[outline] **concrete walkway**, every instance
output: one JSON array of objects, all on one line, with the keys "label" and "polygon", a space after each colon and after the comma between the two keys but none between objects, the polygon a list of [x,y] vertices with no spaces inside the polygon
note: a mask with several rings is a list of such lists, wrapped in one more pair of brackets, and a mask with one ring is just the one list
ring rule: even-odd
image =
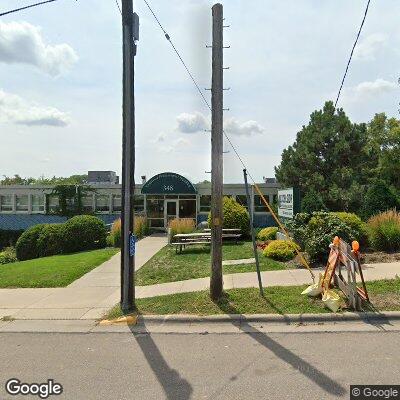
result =
[{"label": "concrete walkway", "polygon": [[[210,277],[204,278],[167,283],[148,286],[137,287],[137,297],[142,298],[153,297],[159,295],[200,291],[209,289]],[[294,286],[308,284],[312,283],[310,273],[304,269],[296,269],[292,270],[265,271],[261,272],[263,287],[278,286]],[[370,281],[384,279],[393,279],[400,276],[400,262],[392,263],[370,264],[363,265],[364,277],[366,281]],[[224,289],[258,287],[258,282],[256,272],[250,272],[248,273],[239,273],[224,275]],[[321,270],[313,269],[316,277]]]},{"label": "concrete walkway", "polygon": [[[93,320],[99,318],[112,307],[120,301],[120,255],[118,254],[106,262],[65,288],[33,289],[0,289],[0,317],[9,316],[16,319],[43,320],[55,319],[62,320]],[[136,287],[136,298],[145,298],[169,294],[202,291],[209,289],[209,277],[147,286]],[[311,280],[309,272],[303,268],[293,270],[265,271],[261,273],[264,287],[275,286],[288,286],[310,284]],[[166,237],[161,235],[153,235],[138,242],[136,256],[136,270],[142,266],[167,243]],[[395,263],[373,264],[367,264],[363,266],[365,279],[368,281],[382,279],[392,279],[400,275],[400,261]],[[255,272],[224,275],[224,289],[258,287],[257,276]]]},{"label": "concrete walkway", "polygon": [[[100,266],[88,273],[65,288],[12,289],[0,289],[0,318],[7,316],[17,319],[96,319],[100,317],[120,300],[120,254],[117,254]],[[152,235],[141,240],[137,243],[135,263],[136,271],[142,266],[167,243],[166,235]]]}]

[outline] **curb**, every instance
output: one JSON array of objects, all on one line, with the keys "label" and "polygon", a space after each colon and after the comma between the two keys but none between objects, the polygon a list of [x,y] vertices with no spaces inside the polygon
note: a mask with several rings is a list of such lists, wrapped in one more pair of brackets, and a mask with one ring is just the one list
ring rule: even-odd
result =
[{"label": "curb", "polygon": [[366,321],[400,320],[400,312],[392,312],[387,312],[377,313],[369,312],[363,313],[351,312],[347,312],[339,314],[330,313],[320,314],[260,314],[237,314],[215,315],[206,316],[188,315],[140,315],[137,322],[142,324],[147,322],[167,324],[168,323],[182,324],[187,323],[210,323],[233,322],[241,323],[258,322],[270,322],[290,324],[298,323],[311,322],[315,323],[322,322]]}]

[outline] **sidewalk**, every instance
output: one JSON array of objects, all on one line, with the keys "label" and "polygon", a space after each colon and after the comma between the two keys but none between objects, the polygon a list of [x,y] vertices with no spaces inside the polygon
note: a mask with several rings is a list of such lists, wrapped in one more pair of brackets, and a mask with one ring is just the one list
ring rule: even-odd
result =
[{"label": "sidewalk", "polygon": [[[144,298],[178,293],[192,292],[206,290],[209,288],[210,277],[204,278],[159,284],[148,286],[137,287],[137,298]],[[263,287],[278,286],[294,286],[308,284],[312,283],[310,273],[305,269],[294,269],[290,270],[266,271],[261,272]],[[397,276],[400,276],[400,262],[392,263],[370,264],[363,264],[364,279],[367,281],[386,279],[393,279]],[[258,287],[258,281],[256,272],[240,273],[224,275],[223,279],[224,283],[224,289]],[[317,278],[318,273],[323,270],[313,269]]]},{"label": "sidewalk", "polygon": [[[16,319],[57,320],[94,320],[99,318],[120,301],[120,254],[117,254],[108,261],[65,288],[33,289],[0,289],[0,317],[9,316]],[[136,287],[136,298],[144,298],[179,293],[200,291],[209,289],[209,277],[204,278],[145,286]],[[265,271],[261,273],[264,287],[275,286],[290,286],[308,284],[312,283],[309,272],[304,269],[293,269],[295,270]],[[138,242],[136,257],[136,270],[142,266],[156,253],[166,245],[167,240],[165,236],[153,235]],[[367,281],[382,279],[392,279],[400,275],[400,261],[395,263],[367,264],[363,266],[364,276]],[[256,272],[224,275],[224,289],[259,287]]]},{"label": "sidewalk", "polygon": [[[7,316],[17,319],[74,319],[91,320],[99,318],[119,301],[120,297],[120,254],[117,254],[100,266],[88,273],[65,288],[12,289],[0,289],[0,318]],[[137,244],[137,254],[135,260],[135,269],[138,270],[142,266],[167,243],[166,235],[153,235],[140,240]]]}]

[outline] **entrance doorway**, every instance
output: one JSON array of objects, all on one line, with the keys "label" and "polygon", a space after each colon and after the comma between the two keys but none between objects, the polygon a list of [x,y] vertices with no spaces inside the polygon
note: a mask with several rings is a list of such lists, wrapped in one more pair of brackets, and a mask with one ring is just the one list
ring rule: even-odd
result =
[{"label": "entrance doorway", "polygon": [[178,200],[165,200],[164,215],[164,220],[165,228],[169,228],[168,227],[170,221],[179,217],[178,213],[179,209],[178,208]]}]

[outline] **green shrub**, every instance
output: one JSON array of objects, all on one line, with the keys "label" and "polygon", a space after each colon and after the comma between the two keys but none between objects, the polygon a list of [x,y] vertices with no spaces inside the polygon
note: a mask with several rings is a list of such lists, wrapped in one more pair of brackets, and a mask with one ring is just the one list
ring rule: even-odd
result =
[{"label": "green shrub", "polygon": [[308,223],[304,233],[305,237],[304,236],[305,249],[309,256],[311,262],[317,262],[326,261],[328,254],[330,245],[335,236],[338,236],[350,244],[353,240],[358,240],[357,232],[344,222],[336,215],[334,213],[320,212],[315,212]]},{"label": "green shrub", "polygon": [[47,224],[41,224],[30,227],[26,230],[19,238],[16,244],[16,254],[19,261],[27,260],[37,258],[39,257],[37,246],[37,241],[40,234],[46,225]]},{"label": "green shrub", "polygon": [[294,219],[286,222],[286,226],[291,236],[297,244],[301,246],[303,250],[305,246],[306,233],[307,225],[311,218],[311,214],[305,213],[297,213],[294,218]]},{"label": "green shrub", "polygon": [[300,250],[299,246],[292,241],[286,240],[274,240],[263,250],[263,255],[274,260],[281,261],[288,261],[294,258],[296,254],[296,250],[298,251]]},{"label": "green shrub", "polygon": [[257,238],[262,241],[273,240],[275,240],[277,235],[278,229],[277,227],[267,227],[260,230],[257,235]]},{"label": "green shrub", "polygon": [[0,265],[2,265],[12,263],[18,261],[18,260],[16,256],[15,248],[11,247],[5,247],[1,253],[0,251]]},{"label": "green shrub", "polygon": [[76,252],[101,248],[106,247],[106,238],[107,234],[104,222],[95,216],[83,215],[78,215],[68,220],[64,225],[64,249],[66,253]]},{"label": "green shrub", "polygon": [[361,212],[364,219],[367,219],[376,214],[395,208],[399,206],[399,201],[396,194],[391,190],[385,182],[377,182],[370,186],[363,200],[363,206]]},{"label": "green shrub", "polygon": [[[228,229],[240,229],[243,235],[248,235],[250,231],[250,219],[249,214],[245,207],[236,202],[233,198],[227,197],[223,197],[223,228]],[[212,226],[211,213],[210,211],[208,218],[208,223],[210,227]]]},{"label": "green shrub", "polygon": [[367,241],[367,227],[366,223],[362,221],[360,217],[355,214],[346,212],[334,212],[333,214],[337,216],[342,221],[352,229],[355,235],[357,241],[362,245],[366,245]]},{"label": "green shrub", "polygon": [[377,215],[371,218],[368,222],[368,234],[371,247],[376,250],[393,251],[400,250],[400,213],[394,210],[390,210]]},{"label": "green shrub", "polygon": [[37,240],[37,250],[39,257],[43,257],[55,255],[62,254],[65,250],[64,227],[65,228],[64,224],[48,224],[43,227],[40,233]]}]

